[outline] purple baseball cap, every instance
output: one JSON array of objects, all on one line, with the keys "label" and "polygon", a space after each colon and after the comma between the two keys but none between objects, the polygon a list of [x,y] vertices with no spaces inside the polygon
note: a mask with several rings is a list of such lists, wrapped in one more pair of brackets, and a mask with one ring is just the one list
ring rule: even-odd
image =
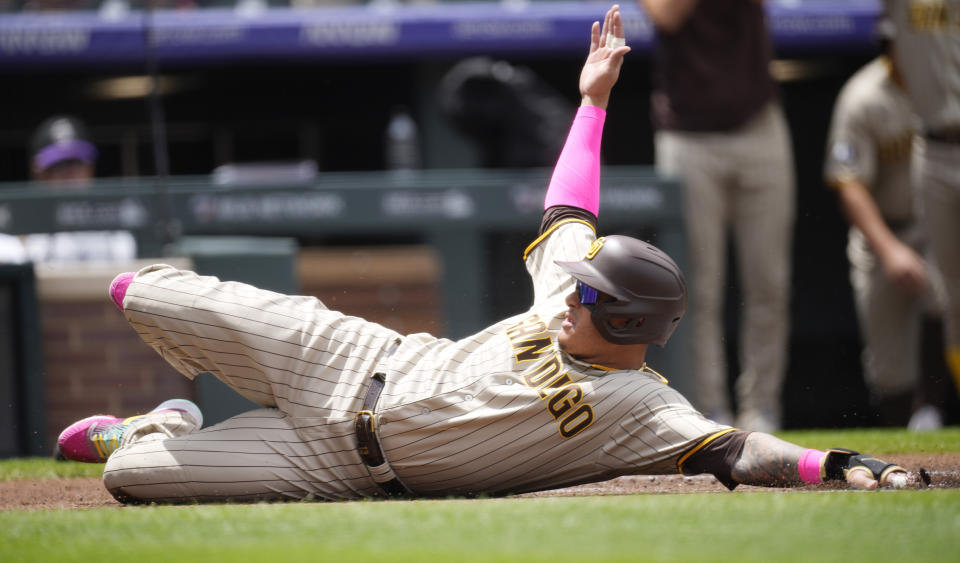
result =
[{"label": "purple baseball cap", "polygon": [[32,143],[34,167],[42,171],[57,163],[69,160],[77,160],[88,163],[94,163],[98,155],[98,150],[90,141],[85,126],[78,119],[68,116],[53,116],[39,126],[33,137]]}]

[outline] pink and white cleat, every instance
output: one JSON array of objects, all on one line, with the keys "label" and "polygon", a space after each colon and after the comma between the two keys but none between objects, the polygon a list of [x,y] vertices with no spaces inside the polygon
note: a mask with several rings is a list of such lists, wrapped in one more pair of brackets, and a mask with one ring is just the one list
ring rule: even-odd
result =
[{"label": "pink and white cleat", "polygon": [[59,435],[58,442],[59,451],[66,459],[90,463],[104,463],[113,452],[120,447],[123,436],[133,422],[148,417],[160,415],[174,411],[181,411],[194,420],[198,428],[202,426],[203,419],[201,411],[193,402],[183,399],[172,399],[163,402],[148,413],[123,419],[108,415],[96,415],[85,418],[70,425]]}]

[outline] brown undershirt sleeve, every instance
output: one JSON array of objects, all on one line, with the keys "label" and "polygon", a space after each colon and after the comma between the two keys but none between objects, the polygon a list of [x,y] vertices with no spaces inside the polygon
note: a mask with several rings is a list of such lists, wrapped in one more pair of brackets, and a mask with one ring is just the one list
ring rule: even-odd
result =
[{"label": "brown undershirt sleeve", "polygon": [[543,212],[539,233],[541,235],[548,231],[551,226],[560,221],[568,219],[580,219],[589,223],[594,227],[594,231],[596,231],[598,222],[598,218],[590,212],[579,207],[567,206],[554,206],[547,209]]},{"label": "brown undershirt sleeve", "polygon": [[692,475],[704,473],[711,473],[725,486],[731,491],[740,483],[733,480],[731,473],[733,466],[740,457],[746,440],[750,433],[742,430],[733,430],[710,441],[686,459],[681,468],[683,475]]}]

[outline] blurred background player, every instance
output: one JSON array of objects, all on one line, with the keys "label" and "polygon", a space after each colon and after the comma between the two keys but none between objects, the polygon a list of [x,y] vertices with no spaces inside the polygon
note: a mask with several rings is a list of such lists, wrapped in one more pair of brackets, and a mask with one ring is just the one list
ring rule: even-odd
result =
[{"label": "blurred background player", "polygon": [[[918,218],[910,176],[911,147],[919,126],[903,87],[896,61],[890,56],[894,37],[891,22],[882,19],[878,27],[881,55],[854,74],[841,91],[834,109],[825,165],[826,183],[836,190],[840,204],[851,225],[847,251],[850,264],[850,278],[861,330],[865,344],[863,359],[865,377],[873,402],[885,424],[899,426],[908,425],[917,431],[942,427],[942,414],[920,394],[921,352],[921,333],[927,317],[935,324],[941,314],[935,303],[932,280],[936,278],[923,257],[925,244],[923,228]],[[924,373],[938,370],[928,365]]]},{"label": "blurred background player", "polygon": [[[30,145],[30,161],[31,176],[38,188],[48,190],[69,190],[84,191],[92,188],[95,180],[98,151],[84,122],[75,117],[67,115],[55,115],[42,122],[34,132]],[[132,234],[126,231],[84,231],[30,234],[22,237],[26,258],[33,263],[103,261],[117,261],[134,259],[136,255],[136,242]]]},{"label": "blurred background player", "polygon": [[741,371],[736,383],[737,427],[770,433],[781,426],[781,390],[785,371],[789,318],[791,249],[795,206],[793,157],[788,128],[769,69],[772,47],[762,0],[640,0],[657,31],[651,104],[655,136],[656,166],[659,174],[681,178],[684,188],[684,211],[688,248],[691,295],[692,340],[695,344],[696,405],[712,420],[734,423],[728,391],[722,320],[728,229],[732,229],[742,290]]},{"label": "blurred background player", "polygon": [[921,134],[915,140],[912,168],[914,183],[920,195],[924,220],[933,260],[944,281],[946,311],[944,319],[947,345],[945,354],[953,376],[956,389],[960,391],[960,0],[886,0],[885,8],[895,27],[896,38],[894,50],[912,105],[920,119]]},{"label": "blurred background player", "polygon": [[95,176],[95,168],[98,151],[92,141],[85,124],[77,118],[66,115],[57,115],[48,118],[37,127],[31,139],[31,175],[33,180],[44,183],[50,187],[84,189],[90,187]]}]

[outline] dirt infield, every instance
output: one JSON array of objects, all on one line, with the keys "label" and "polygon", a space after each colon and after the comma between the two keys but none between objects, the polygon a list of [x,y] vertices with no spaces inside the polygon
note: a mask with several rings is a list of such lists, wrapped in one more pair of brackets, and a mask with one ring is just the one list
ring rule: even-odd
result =
[{"label": "dirt infield", "polygon": [[[99,508],[123,506],[108,494],[99,479],[95,478],[64,479],[0,482],[0,511],[23,510]],[[629,476],[602,482],[555,490],[527,494],[522,497],[566,496],[726,492],[725,488],[712,476],[706,475],[687,477],[675,475],[661,476]],[[914,473],[922,467],[931,474],[931,488],[960,488],[960,453],[934,455],[909,454],[896,456],[895,461]],[[769,489],[758,487],[740,486],[737,491],[773,491],[834,489],[843,487],[834,485],[817,485],[790,489]]]}]

